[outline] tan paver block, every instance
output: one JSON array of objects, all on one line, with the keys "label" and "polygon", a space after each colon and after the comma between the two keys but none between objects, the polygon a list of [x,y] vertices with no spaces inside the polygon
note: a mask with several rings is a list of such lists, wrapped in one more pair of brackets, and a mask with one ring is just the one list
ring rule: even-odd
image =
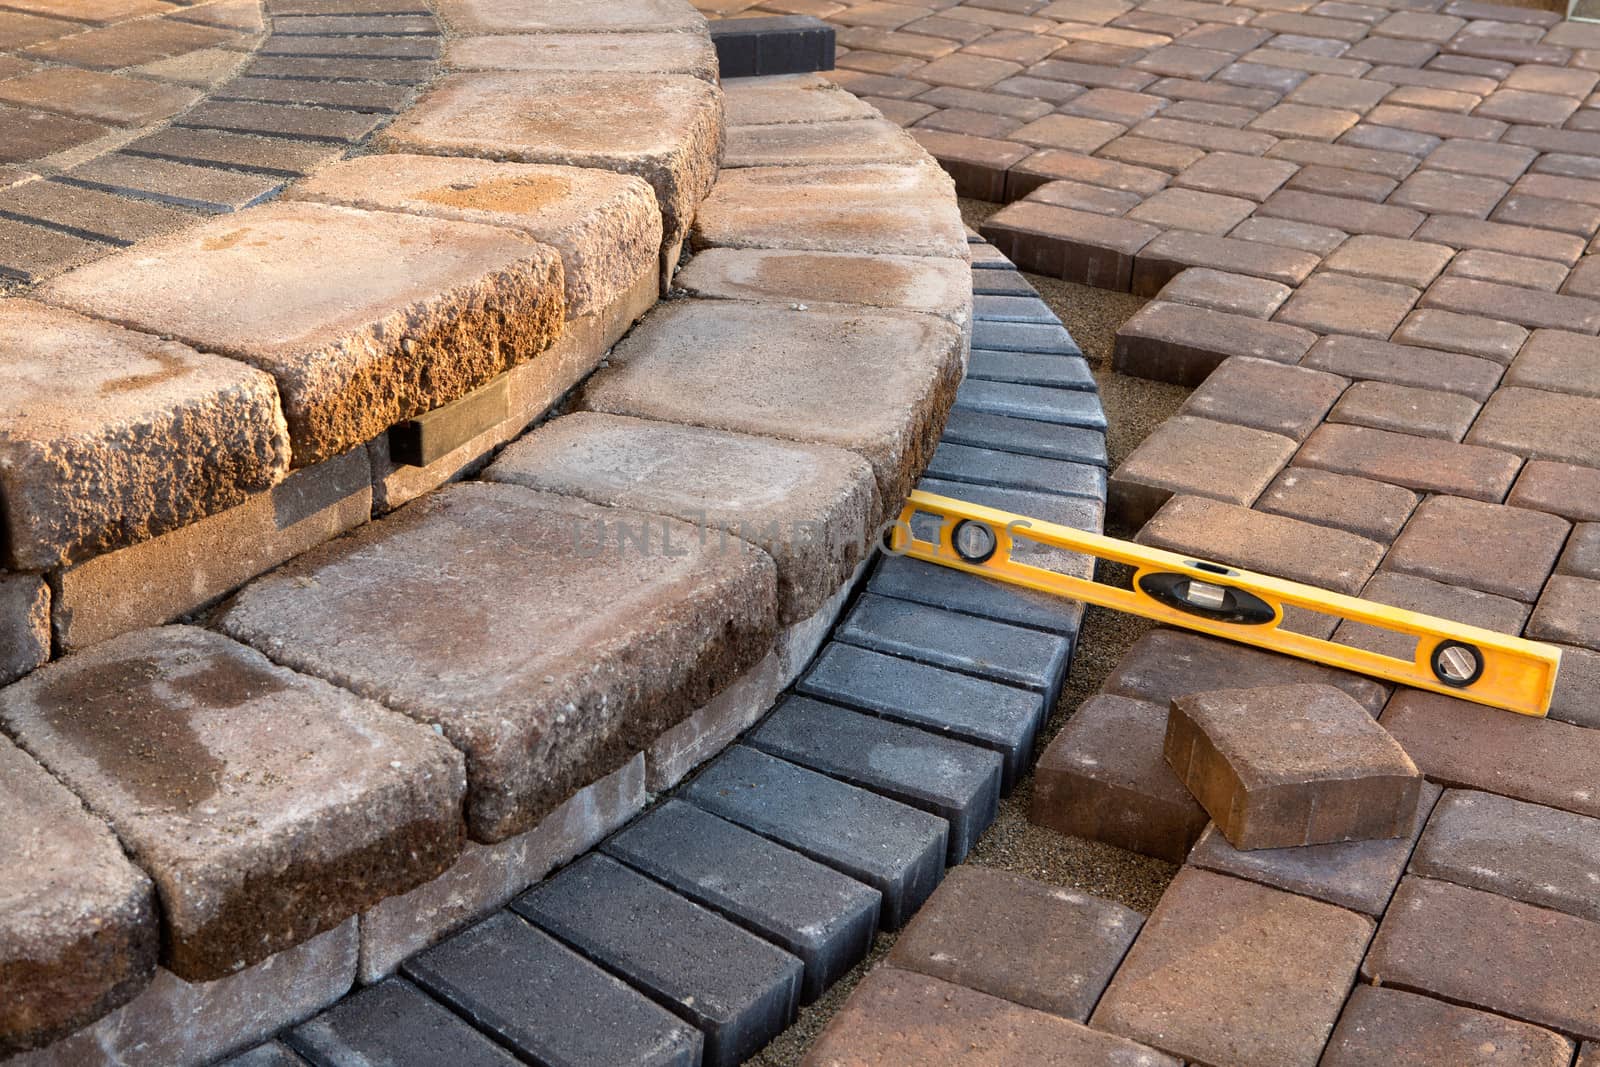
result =
[{"label": "tan paver block", "polygon": [[984,222],[979,231],[1020,268],[1096,287],[1126,291],[1131,286],[1136,253],[1160,233],[1159,227],[1148,223],[1063,208],[1031,199],[1009,204]]},{"label": "tan paver block", "polygon": [[1031,1008],[1084,1022],[1144,922],[1142,914],[1110,901],[1048,885],[1009,872],[973,865],[955,867],[899,937],[886,960],[888,965],[930,976]]},{"label": "tan paver block", "polygon": [[510,229],[305,203],[278,203],[259,208],[239,219],[217,219],[171,237],[151,241],[57,280],[40,291],[45,299],[243,360],[271,373],[278,384],[291,435],[294,466],[307,466],[371,439],[394,423],[454,400],[553,344],[564,314],[561,261],[554,250]]},{"label": "tan paver block", "polygon": [[1417,209],[1430,215],[1459,215],[1482,219],[1487,217],[1509,190],[1507,183],[1492,178],[1435,170],[1421,170],[1406,179],[1389,198],[1390,203]]},{"label": "tan paver block", "polygon": [[686,235],[696,207],[712,187],[721,155],[723,114],[721,90],[697,78],[680,75],[635,74],[488,72],[447,75],[428,95],[378,135],[377,145],[390,151],[473,156],[505,161],[589,167],[639,175],[655,188],[670,246]]},{"label": "tan paver block", "polygon": [[727,168],[778,166],[843,165],[875,163],[917,163],[925,158],[923,149],[897,125],[875,117],[867,119],[731,127],[727,132],[727,146],[722,165]]},{"label": "tan paver block", "polygon": [[1337,334],[1362,336],[1378,340],[1387,339],[1421,295],[1418,289],[1389,282],[1332,273],[1320,273],[1307,280],[1277,312],[1273,320],[1299,326],[1321,334]]},{"label": "tan paver block", "polygon": [[1174,175],[1202,159],[1205,153],[1203,149],[1188,145],[1127,134],[1112,141],[1099,150],[1099,156],[1135,166],[1148,168]]},{"label": "tan paver block", "polygon": [[1475,115],[1510,122],[1549,126],[1560,126],[1577,110],[1579,101],[1570,97],[1547,93],[1526,91],[1510,88],[1501,88],[1485,98],[1474,110]]},{"label": "tan paver block", "polygon": [[964,226],[951,201],[952,183],[936,165],[919,166],[742,168],[722,175],[696,213],[692,237],[694,247],[777,248],[877,254],[936,255],[966,260],[969,255]]},{"label": "tan paver block", "polygon": [[1182,171],[1173,181],[1175,185],[1226,195],[1244,197],[1257,201],[1264,200],[1295,174],[1298,165],[1288,161],[1215,151]]},{"label": "tan paver block", "polygon": [[1315,164],[1303,167],[1286,185],[1285,189],[1380,203],[1397,187],[1397,182],[1381,175],[1355,170]]},{"label": "tan paver block", "polygon": [[698,253],[674,276],[673,285],[697,296],[791,304],[846,303],[937,314],[962,322],[971,316],[971,271],[967,265],[951,258],[877,255],[785,250],[712,248]]},{"label": "tan paver block", "polygon": [[879,115],[874,107],[820,75],[800,74],[741,78],[724,87],[727,122],[730,127],[753,125],[803,123],[875,118]]},{"label": "tan paver block", "polygon": [[1450,247],[1412,240],[1404,240],[1368,235],[1357,235],[1349,239],[1323,262],[1326,269],[1360,277],[1424,288],[1442,271],[1455,253]]},{"label": "tan paver block", "polygon": [[1287,364],[1299,362],[1316,341],[1315,335],[1302,328],[1156,300],[1141,309],[1118,330],[1112,365],[1120,373],[1186,385],[1199,385],[1226,359],[1240,355]]},{"label": "tan paver block", "polygon": [[775,572],[771,559],[753,549],[725,553],[686,523],[505,485],[471,484],[440,489],[384,520],[310,554],[242,591],[219,621],[225,631],[271,651],[275,659],[335,682],[438,727],[468,758],[467,822],[474,840],[493,843],[529,829],[576,789],[616,769],[767,654],[775,628]]},{"label": "tan paver block", "polygon": [[1363,427],[1327,423],[1313,432],[1294,459],[1294,464],[1383,481],[1424,493],[1443,493],[1496,503],[1506,496],[1522,462],[1512,453],[1471,443],[1463,444]]},{"label": "tan paver block", "polygon": [[[1413,153],[1376,147],[1362,147],[1348,143],[1333,144],[1297,139],[1283,140],[1270,151],[1269,158],[1289,160],[1307,166],[1314,166],[1329,170],[1353,171],[1381,177],[1398,183],[1416,169],[1417,161]],[[1289,198],[1289,203],[1305,206],[1337,207],[1301,197]],[[1364,212],[1353,216],[1359,218],[1373,213]],[[1361,130],[1370,131],[1370,127],[1362,126]]]},{"label": "tan paver block", "polygon": [[1600,522],[1600,471],[1593,468],[1533,459],[1525,465],[1506,501],[1510,505],[1560,515],[1573,521]]},{"label": "tan paver block", "polygon": [[510,446],[483,475],[488,479],[581,498],[600,505],[666,515],[700,526],[711,541],[738,538],[763,548],[777,563],[780,624],[790,624],[812,616],[848,580],[876,533],[871,524],[878,510],[873,469],[856,454],[838,449],[612,415],[582,412],[551,421]]},{"label": "tan paver block", "polygon": [[1172,881],[1091,1019],[1094,1026],[1149,1042],[1190,1060],[1253,1067],[1312,1067],[1332,1030],[1373,928],[1371,921],[1352,912],[1236,879],[1187,867]]},{"label": "tan paver block", "polygon": [[1101,693],[1085,701],[1046,748],[1037,763],[1029,821],[1068,835],[1102,842],[1173,863],[1181,863],[1207,824],[1207,815],[1161,756],[1166,714],[1162,705]]},{"label": "tan paver block", "polygon": [[1161,423],[1120,465],[1109,480],[1107,506],[1110,520],[1129,529],[1138,529],[1177,492],[1249,506],[1296,452],[1295,442],[1288,437],[1258,429],[1179,414]]},{"label": "tan paver block", "polygon": [[189,88],[161,84],[124,76],[62,68],[50,68],[0,82],[0,100],[19,107],[60,112],[80,118],[114,124],[146,124],[168,117],[194,102],[200,95]]},{"label": "tan paver block", "polygon": [[253,650],[208,631],[177,627],[133,633],[45,668],[0,693],[0,722],[25,748],[108,819],[133,858],[152,873],[161,899],[164,966],[193,981],[218,979],[335,926],[364,907],[433,878],[452,863],[461,845],[460,800],[465,785],[461,757],[430,730],[367,701],[275,665]]},{"label": "tan paver block", "polygon": [[1571,1061],[1573,1042],[1549,1030],[1393,988],[1357,985],[1324,1052],[1320,1067],[1350,1067],[1381,1062],[1401,1067],[1419,1067],[1431,1063],[1471,1063],[1489,1067],[1561,1067]]},{"label": "tan paver block", "polygon": [[454,30],[499,33],[554,32],[704,31],[705,19],[691,5],[677,0],[629,0],[625,3],[596,4],[586,0],[542,0],[536,7],[510,0],[446,0],[440,5],[440,13]]},{"label": "tan paver block", "polygon": [[1255,503],[1256,509],[1346,531],[1382,543],[1392,541],[1417,505],[1418,495],[1395,485],[1308,468],[1291,466],[1281,473]]},{"label": "tan paver block", "polygon": [[1600,330],[1600,302],[1584,298],[1466,279],[1444,278],[1431,285],[1421,302],[1423,307],[1436,307],[1464,314],[1478,315],[1517,323],[1530,328],[1554,328],[1592,335]]},{"label": "tan paver block", "polygon": [[1383,546],[1352,534],[1201,497],[1178,495],[1172,497],[1138,535],[1141,543],[1193,555],[1354,595],[1372,574],[1383,554]]},{"label": "tan paver block", "polygon": [[1132,288],[1137,295],[1153,296],[1183,270],[1200,267],[1255,277],[1290,286],[1302,283],[1318,265],[1318,256],[1308,251],[1233,237],[1224,237],[1183,230],[1170,230],[1153,239],[1139,251],[1135,261]]},{"label": "tan paver block", "polygon": [[1591,920],[1600,920],[1600,902],[1594,898],[1592,873],[1600,861],[1600,820],[1521,801],[1470,790],[1448,790],[1436,811],[1411,860],[1411,873],[1463,885]]},{"label": "tan paver block", "polygon": [[1426,878],[1409,877],[1402,881],[1362,967],[1363,976],[1382,984],[1428,993],[1452,1002],[1482,1009],[1590,1039],[1600,1031],[1600,1009],[1592,994],[1597,957],[1600,953],[1600,924],[1476,890]]},{"label": "tan paver block", "polygon": [[1247,199],[1181,188],[1171,188],[1160,191],[1130,212],[1128,217],[1151,223],[1166,229],[1188,230],[1220,236],[1225,234],[1250,215],[1255,205]]},{"label": "tan paver block", "polygon": [[[1478,249],[1459,252],[1451,262],[1448,273],[1453,276],[1543,290],[1553,292],[1562,287],[1568,273],[1564,265],[1556,262]],[[1594,296],[1592,292],[1577,291],[1577,295]]]},{"label": "tan paver block", "polygon": [[717,70],[715,51],[708,37],[697,33],[640,31],[623,34],[602,32],[558,32],[452,37],[445,42],[443,64],[453,70],[556,71],[579,71],[684,74],[711,81]]},{"label": "tan paver block", "polygon": [[1375,917],[1381,917],[1442,789],[1424,782],[1406,835],[1401,837],[1273,849],[1242,851],[1232,847],[1214,824],[1209,826],[1186,860],[1191,865],[1302,895]]},{"label": "tan paver block", "polygon": [[861,1067],[904,1060],[932,1067],[993,1067],[1019,1063],[1049,1067],[1073,1067],[1087,1062],[1112,1067],[1177,1067],[1178,1061],[1131,1041],[936,979],[880,964],[861,982],[802,1061],[804,1067]]},{"label": "tan paver block", "polygon": [[8,354],[0,367],[0,483],[8,557],[13,568],[41,570],[151,538],[242,502],[248,494],[270,487],[287,473],[288,439],[273,381],[259,371],[142,333],[136,333],[25,299],[0,300],[0,349]]},{"label": "tan paver block", "polygon": [[1329,421],[1365,426],[1451,441],[1460,441],[1482,406],[1476,401],[1462,394],[1416,388],[1381,382],[1363,381],[1351,386],[1329,415]]},{"label": "tan paver block", "polygon": [[1265,111],[1250,123],[1247,128],[1286,137],[1331,141],[1355,124],[1361,117],[1359,112],[1320,106],[1309,106],[1299,103],[1281,103]]},{"label": "tan paver block", "polygon": [[612,353],[611,364],[584,387],[580,405],[592,410],[845,448],[862,455],[873,467],[884,512],[895,511],[930,458],[960,375],[963,344],[959,327],[941,319],[898,312],[822,309],[804,311],[723,301],[694,300],[666,304],[644,320]]},{"label": "tan paver block", "polygon": [[1446,245],[1460,249],[1482,249],[1551,260],[1571,265],[1576,263],[1584,250],[1586,241],[1580,237],[1531,227],[1450,216],[1435,216],[1425,221],[1415,234],[1416,239]]},{"label": "tan paver block", "polygon": [[1201,267],[1184,269],[1164,286],[1158,296],[1163,300],[1263,319],[1269,318],[1292,292],[1288,286],[1276,281]]},{"label": "tan paver block", "polygon": [[658,258],[663,236],[660,213],[651,189],[640,179],[596,169],[501,163],[462,158],[407,155],[374,155],[333,164],[292,187],[287,197],[375,210],[389,210],[519,229],[561,254],[567,318],[573,318],[599,310],[619,298]]},{"label": "tan paver block", "polygon": [[1538,597],[1572,527],[1560,518],[1540,512],[1449,496],[1432,496],[1421,504],[1385,559],[1386,569],[1532,602]]},{"label": "tan paver block", "polygon": [[99,1017],[135,996],[153,975],[161,936],[150,878],[130,864],[108,826],[31,757],[0,736],[0,800],[8,814],[0,827],[0,985],[7,993],[0,1005],[0,1055],[42,1046]]},{"label": "tan paver block", "polygon": [[1357,379],[1388,382],[1410,387],[1457,393],[1482,401],[1490,396],[1504,372],[1502,366],[1489,360],[1472,356],[1349,336],[1338,335],[1322,338],[1305,356],[1301,365]]},{"label": "tan paver block", "polygon": [[1521,716],[1440,695],[1403,689],[1391,700],[1380,720],[1430,780],[1449,786],[1481,790],[1600,818],[1600,797],[1595,788],[1593,768],[1600,757],[1600,733],[1554,720]]},{"label": "tan paver block", "polygon": [[1359,703],[1331,685],[1288,685],[1211,691],[1173,699],[1164,741],[1164,756],[1235,849],[1270,849],[1407,836],[1412,828],[1422,780],[1414,764]]},{"label": "tan paver block", "polygon": [[[1256,210],[1259,217],[1280,218],[1333,228],[1354,234],[1370,234],[1399,238],[1410,238],[1424,222],[1425,216],[1420,212],[1392,205],[1377,204],[1291,190],[1278,190]],[[1418,234],[1421,239],[1429,239],[1427,234]]]},{"label": "tan paver block", "polygon": [[1034,153],[1012,167],[1007,177],[1007,199],[1023,195],[1039,185],[1051,180],[1075,180],[1108,188],[1148,195],[1164,187],[1170,178],[1158,170],[1058,150],[1044,149]]},{"label": "tan paver block", "polygon": [[1491,397],[1466,439],[1469,444],[1500,448],[1526,457],[1552,460],[1590,467],[1600,467],[1600,398],[1583,397],[1518,387],[1505,387]]},{"label": "tan paver block", "polygon": [[11,574],[0,571],[0,684],[8,683],[47,661],[51,656],[50,590],[42,576],[31,574]]},{"label": "tan paver block", "polygon": [[1600,650],[1600,581],[1568,575],[1555,575],[1549,581],[1528,624],[1527,635],[1535,639],[1556,641]]}]

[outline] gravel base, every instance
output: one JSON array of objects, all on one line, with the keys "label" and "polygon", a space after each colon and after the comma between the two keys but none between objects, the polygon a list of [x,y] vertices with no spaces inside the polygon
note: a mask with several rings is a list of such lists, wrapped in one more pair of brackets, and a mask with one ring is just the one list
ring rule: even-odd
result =
[{"label": "gravel base", "polygon": [[[1148,915],[1177,870],[1175,866],[1097,842],[1070,837],[1031,824],[1027,818],[1034,783],[1030,772],[1001,804],[998,816],[970,854],[966,862],[1009,870],[1048,884],[1071,888],[1114,900]],[[1108,448],[1112,470],[1154,428],[1175,412],[1189,392],[1183,388],[1119,375],[1108,370],[1116,330],[1145,303],[1141,298],[1029,274],[1027,278],[1080,344],[1093,366],[1110,426]],[[1095,693],[1128,648],[1155,624],[1139,617],[1090,606],[1086,613],[1079,644],[1063,694],[1040,735],[1035,757],[1085,700]],[[894,944],[894,934],[879,934],[871,954],[812,1006],[802,1010],[797,1022],[746,1063],[752,1067],[795,1067],[855,986]],[[974,228],[1000,207],[983,201],[961,200],[962,217]],[[1105,568],[1100,580],[1125,585],[1129,575]],[[1126,536],[1130,531],[1107,531]]]}]

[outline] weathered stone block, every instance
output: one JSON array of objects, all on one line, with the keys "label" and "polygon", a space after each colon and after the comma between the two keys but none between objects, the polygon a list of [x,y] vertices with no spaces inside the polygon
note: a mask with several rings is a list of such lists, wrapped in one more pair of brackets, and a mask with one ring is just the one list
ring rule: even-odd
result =
[{"label": "weathered stone block", "polygon": [[951,258],[859,254],[773,249],[709,248],[696,254],[674,277],[673,285],[697,296],[785,303],[846,303],[930,313],[965,322],[971,318],[973,280],[968,266]]},{"label": "weathered stone block", "polygon": [[715,49],[708,37],[697,33],[643,30],[625,33],[580,31],[516,33],[452,37],[446,41],[442,62],[447,69],[559,72],[586,71],[617,73],[684,74],[709,82],[716,79],[718,67]]},{"label": "weathered stone block", "polygon": [[1430,1062],[1472,1063],[1488,1067],[1563,1067],[1572,1059],[1573,1042],[1551,1031],[1393,988],[1356,985],[1320,1062],[1323,1067],[1352,1067],[1379,1062],[1408,1066]]},{"label": "weathered stone block", "polygon": [[536,7],[505,0],[445,0],[439,10],[447,23],[455,29],[495,33],[605,32],[690,31],[687,36],[701,36],[705,31],[705,19],[690,5],[679,0],[634,0],[614,5],[596,5],[584,0],[544,0]]},{"label": "weathered stone block", "polygon": [[[465,786],[461,757],[430,730],[324,683],[273,665],[258,653],[215,634],[189,628],[165,628],[131,634],[51,666],[0,693],[0,719],[8,732],[106,817],[134,858],[152,873],[162,902],[163,964],[191,982],[219,979],[332,928],[363,908],[436,876],[456,858],[461,842],[460,802]],[[293,730],[273,729],[288,716],[296,720]]]},{"label": "weathered stone block", "polygon": [[561,260],[555,251],[507,228],[305,203],[278,203],[150,241],[55,280],[42,298],[254,364],[276,378],[292,442],[292,465],[306,467],[369,440],[397,422],[459,397],[551,346],[564,315]]},{"label": "weathered stone block", "polygon": [[45,581],[38,575],[0,573],[0,685],[12,681],[48,660],[51,653],[50,607],[50,590]]},{"label": "weathered stone block", "polygon": [[1293,685],[1216,691],[1175,698],[1172,703],[1164,743],[1164,757],[1208,812],[1231,844],[1243,851],[1406,836],[1413,825],[1422,779],[1403,750],[1355,700],[1330,686]]},{"label": "weathered stone block", "polygon": [[289,464],[288,435],[273,381],[261,372],[166,341],[25,300],[0,302],[0,347],[8,353],[0,369],[0,478],[7,560],[17,569],[43,570],[148,539],[234,505],[281,480]]},{"label": "weathered stone block", "polygon": [[[492,843],[526,830],[579,787],[611,772],[766,655],[775,627],[775,570],[769,558],[753,549],[725,554],[697,544],[692,527],[673,520],[503,485],[475,484],[442,489],[358,535],[303,558],[292,568],[256,583],[235,599],[219,623],[229,632],[269,650],[275,658],[379,700],[439,728],[468,755],[467,821],[474,839]],[[508,660],[507,647],[525,650]]]}]

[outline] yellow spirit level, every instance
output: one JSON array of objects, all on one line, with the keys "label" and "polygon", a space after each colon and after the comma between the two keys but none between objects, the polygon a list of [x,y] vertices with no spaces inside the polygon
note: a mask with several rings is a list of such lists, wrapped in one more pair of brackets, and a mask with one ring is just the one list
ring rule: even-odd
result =
[{"label": "yellow spirit level", "polygon": [[[1559,648],[1283,580],[916,490],[889,534],[889,547],[894,552],[1043,592],[1060,595],[1355,672],[1531,716],[1547,714],[1560,661]],[[1283,629],[1281,624],[1288,605],[1373,626],[1416,639],[1415,655],[1410,661]],[[1014,548],[1025,543],[1130,565],[1136,570],[1129,590],[1024,563],[1013,557]],[[915,531],[926,526],[920,515],[938,520],[938,541],[927,540]]]}]

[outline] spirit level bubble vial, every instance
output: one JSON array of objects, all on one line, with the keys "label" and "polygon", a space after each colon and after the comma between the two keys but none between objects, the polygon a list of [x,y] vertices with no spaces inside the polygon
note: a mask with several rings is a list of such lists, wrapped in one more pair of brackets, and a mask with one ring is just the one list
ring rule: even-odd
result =
[{"label": "spirit level bubble vial", "polygon": [[[915,490],[890,533],[889,548],[898,553],[1043,592],[1063,596],[1336,667],[1526,715],[1546,715],[1560,664],[1559,648],[1178,554]],[[1284,629],[1284,610],[1291,606],[1363,624],[1415,639],[1415,656],[1407,660]],[[1019,544],[1031,544],[1133,566],[1132,588],[1125,589],[1021,562],[1013,554]],[[937,522],[937,541],[918,535]]]}]

